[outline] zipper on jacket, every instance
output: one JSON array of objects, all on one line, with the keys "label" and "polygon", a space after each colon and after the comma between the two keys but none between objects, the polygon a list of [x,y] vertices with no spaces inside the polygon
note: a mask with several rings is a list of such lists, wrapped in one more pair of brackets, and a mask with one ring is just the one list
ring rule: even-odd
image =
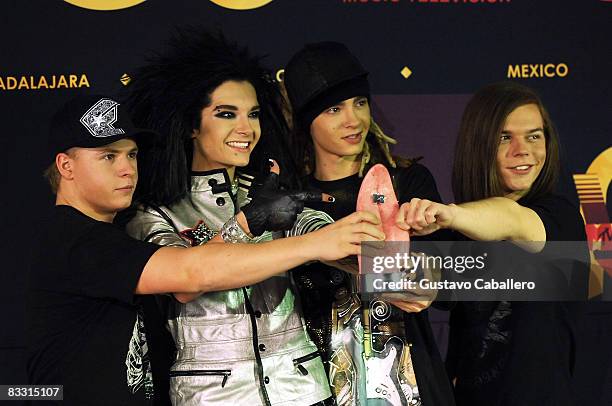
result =
[{"label": "zipper on jacket", "polygon": [[188,370],[186,371],[170,371],[169,374],[170,377],[191,376],[223,376],[223,378],[221,386],[224,387],[225,386],[229,376],[231,375],[231,370]]},{"label": "zipper on jacket", "polygon": [[244,297],[245,303],[246,308],[250,318],[252,329],[252,335],[253,333],[252,341],[254,353],[256,360],[256,370],[257,376],[259,381],[264,403],[267,406],[272,406],[266,387],[266,383],[264,380],[264,370],[260,352],[259,350],[257,322],[254,314],[254,310],[250,301],[247,290],[244,286],[242,289]]},{"label": "zipper on jacket", "polygon": [[303,363],[321,356],[318,350],[308,354],[300,357],[293,360],[293,363],[302,375],[308,375],[308,370],[301,364]]}]

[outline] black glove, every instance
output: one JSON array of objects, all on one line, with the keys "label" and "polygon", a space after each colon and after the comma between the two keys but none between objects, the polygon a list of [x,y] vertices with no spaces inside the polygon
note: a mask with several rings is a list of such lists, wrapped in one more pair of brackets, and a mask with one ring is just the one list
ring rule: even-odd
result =
[{"label": "black glove", "polygon": [[301,213],[304,207],[304,202],[309,201],[321,201],[321,193],[313,192],[294,192],[279,190],[279,175],[275,173],[270,172],[261,184],[252,185],[248,196],[252,199],[250,203],[243,207],[242,210],[246,218],[250,232],[255,236],[259,236],[265,231],[282,231],[291,229],[297,218],[297,215]]}]

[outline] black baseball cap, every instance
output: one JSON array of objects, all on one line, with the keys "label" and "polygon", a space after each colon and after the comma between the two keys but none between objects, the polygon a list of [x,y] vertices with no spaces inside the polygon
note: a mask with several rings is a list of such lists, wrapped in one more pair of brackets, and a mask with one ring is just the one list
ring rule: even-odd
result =
[{"label": "black baseball cap", "polygon": [[125,138],[130,138],[135,140],[139,146],[143,144],[152,144],[158,136],[154,131],[135,127],[127,111],[127,107],[110,97],[99,95],[79,95],[70,100],[56,112],[52,119],[49,133],[48,146],[53,157],[59,153],[74,147],[91,148],[104,146]]}]

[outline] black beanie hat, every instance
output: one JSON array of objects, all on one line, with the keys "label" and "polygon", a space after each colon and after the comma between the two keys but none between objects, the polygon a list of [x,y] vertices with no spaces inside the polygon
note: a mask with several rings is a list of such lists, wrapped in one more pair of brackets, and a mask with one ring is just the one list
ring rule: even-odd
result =
[{"label": "black beanie hat", "polygon": [[288,96],[297,118],[300,124],[306,127],[323,111],[341,101],[357,96],[370,97],[369,83],[367,79],[368,74],[359,61],[343,44],[335,42],[321,42],[307,45],[292,57],[285,68],[284,81]]}]

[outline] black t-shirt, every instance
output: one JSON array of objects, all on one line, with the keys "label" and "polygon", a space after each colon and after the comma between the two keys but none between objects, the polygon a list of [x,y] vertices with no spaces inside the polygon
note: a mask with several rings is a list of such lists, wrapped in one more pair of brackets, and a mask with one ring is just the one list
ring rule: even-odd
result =
[{"label": "black t-shirt", "polygon": [[[318,210],[324,211],[330,215],[335,221],[356,211],[356,203],[359,191],[363,178],[359,177],[357,173],[348,177],[331,181],[321,181],[316,179],[311,175],[307,180],[309,186],[330,194],[335,197],[335,202],[331,203],[324,202],[318,203],[309,203],[309,207]],[[416,197],[436,201],[440,201],[441,199],[436,186],[435,180],[429,170],[425,166],[415,163],[406,168],[390,169],[399,203],[407,202]]]},{"label": "black t-shirt", "polygon": [[[612,348],[610,344],[612,340],[612,303],[604,301],[591,301],[587,303],[566,303],[564,307],[568,312],[574,327],[573,346],[575,350],[575,356],[572,360],[572,388],[576,405],[592,405],[607,404],[612,401]],[[583,222],[576,208],[563,198],[556,204],[553,200],[559,197],[550,195],[528,205],[538,214],[544,223],[546,229],[556,240],[573,241],[585,239],[585,231]],[[585,291],[588,287],[581,272],[576,280],[572,280],[572,284],[582,284]]]},{"label": "black t-shirt", "polygon": [[[457,304],[451,315],[451,329],[447,365],[452,376],[457,378],[455,390],[457,405],[484,406],[575,405],[574,391],[571,378],[575,357],[576,318],[582,305],[573,303],[547,302],[464,302]],[[584,226],[578,210],[565,198],[551,194],[530,201],[518,200],[519,204],[534,210],[544,224],[547,241],[585,241]],[[539,254],[528,254],[516,247],[517,254],[527,257]]]},{"label": "black t-shirt", "polygon": [[516,203],[531,209],[539,216],[545,227],[547,241],[585,241],[586,239],[584,224],[578,209],[565,198],[561,196],[553,194],[549,194],[539,198],[528,201],[521,199]]},{"label": "black t-shirt", "polygon": [[[416,313],[403,313],[406,338],[412,345],[411,352],[420,395],[424,405],[432,405],[441,406],[454,405],[452,390],[443,365],[428,318],[427,311]],[[329,360],[328,348],[331,332],[331,308],[335,293],[344,283],[337,278],[339,271],[319,263],[315,263],[295,269],[293,275],[298,286],[309,334],[322,353],[324,360]],[[332,181],[319,181],[312,176],[307,179],[308,186],[334,196],[336,201],[332,203],[308,204],[314,209],[324,211],[336,220],[355,212],[358,193],[363,179],[356,174],[348,177]],[[425,166],[416,163],[409,166],[390,170],[398,200],[401,204],[416,197],[436,201],[441,201],[433,176]],[[442,230],[421,239],[448,241],[450,237],[446,230]]]},{"label": "black t-shirt", "polygon": [[95,220],[68,206],[56,206],[53,217],[42,227],[32,260],[28,301],[28,375],[31,384],[63,385],[64,404],[129,405],[148,404],[153,390],[144,329],[134,293],[139,278],[147,262],[159,246],[132,239],[116,226]]}]

